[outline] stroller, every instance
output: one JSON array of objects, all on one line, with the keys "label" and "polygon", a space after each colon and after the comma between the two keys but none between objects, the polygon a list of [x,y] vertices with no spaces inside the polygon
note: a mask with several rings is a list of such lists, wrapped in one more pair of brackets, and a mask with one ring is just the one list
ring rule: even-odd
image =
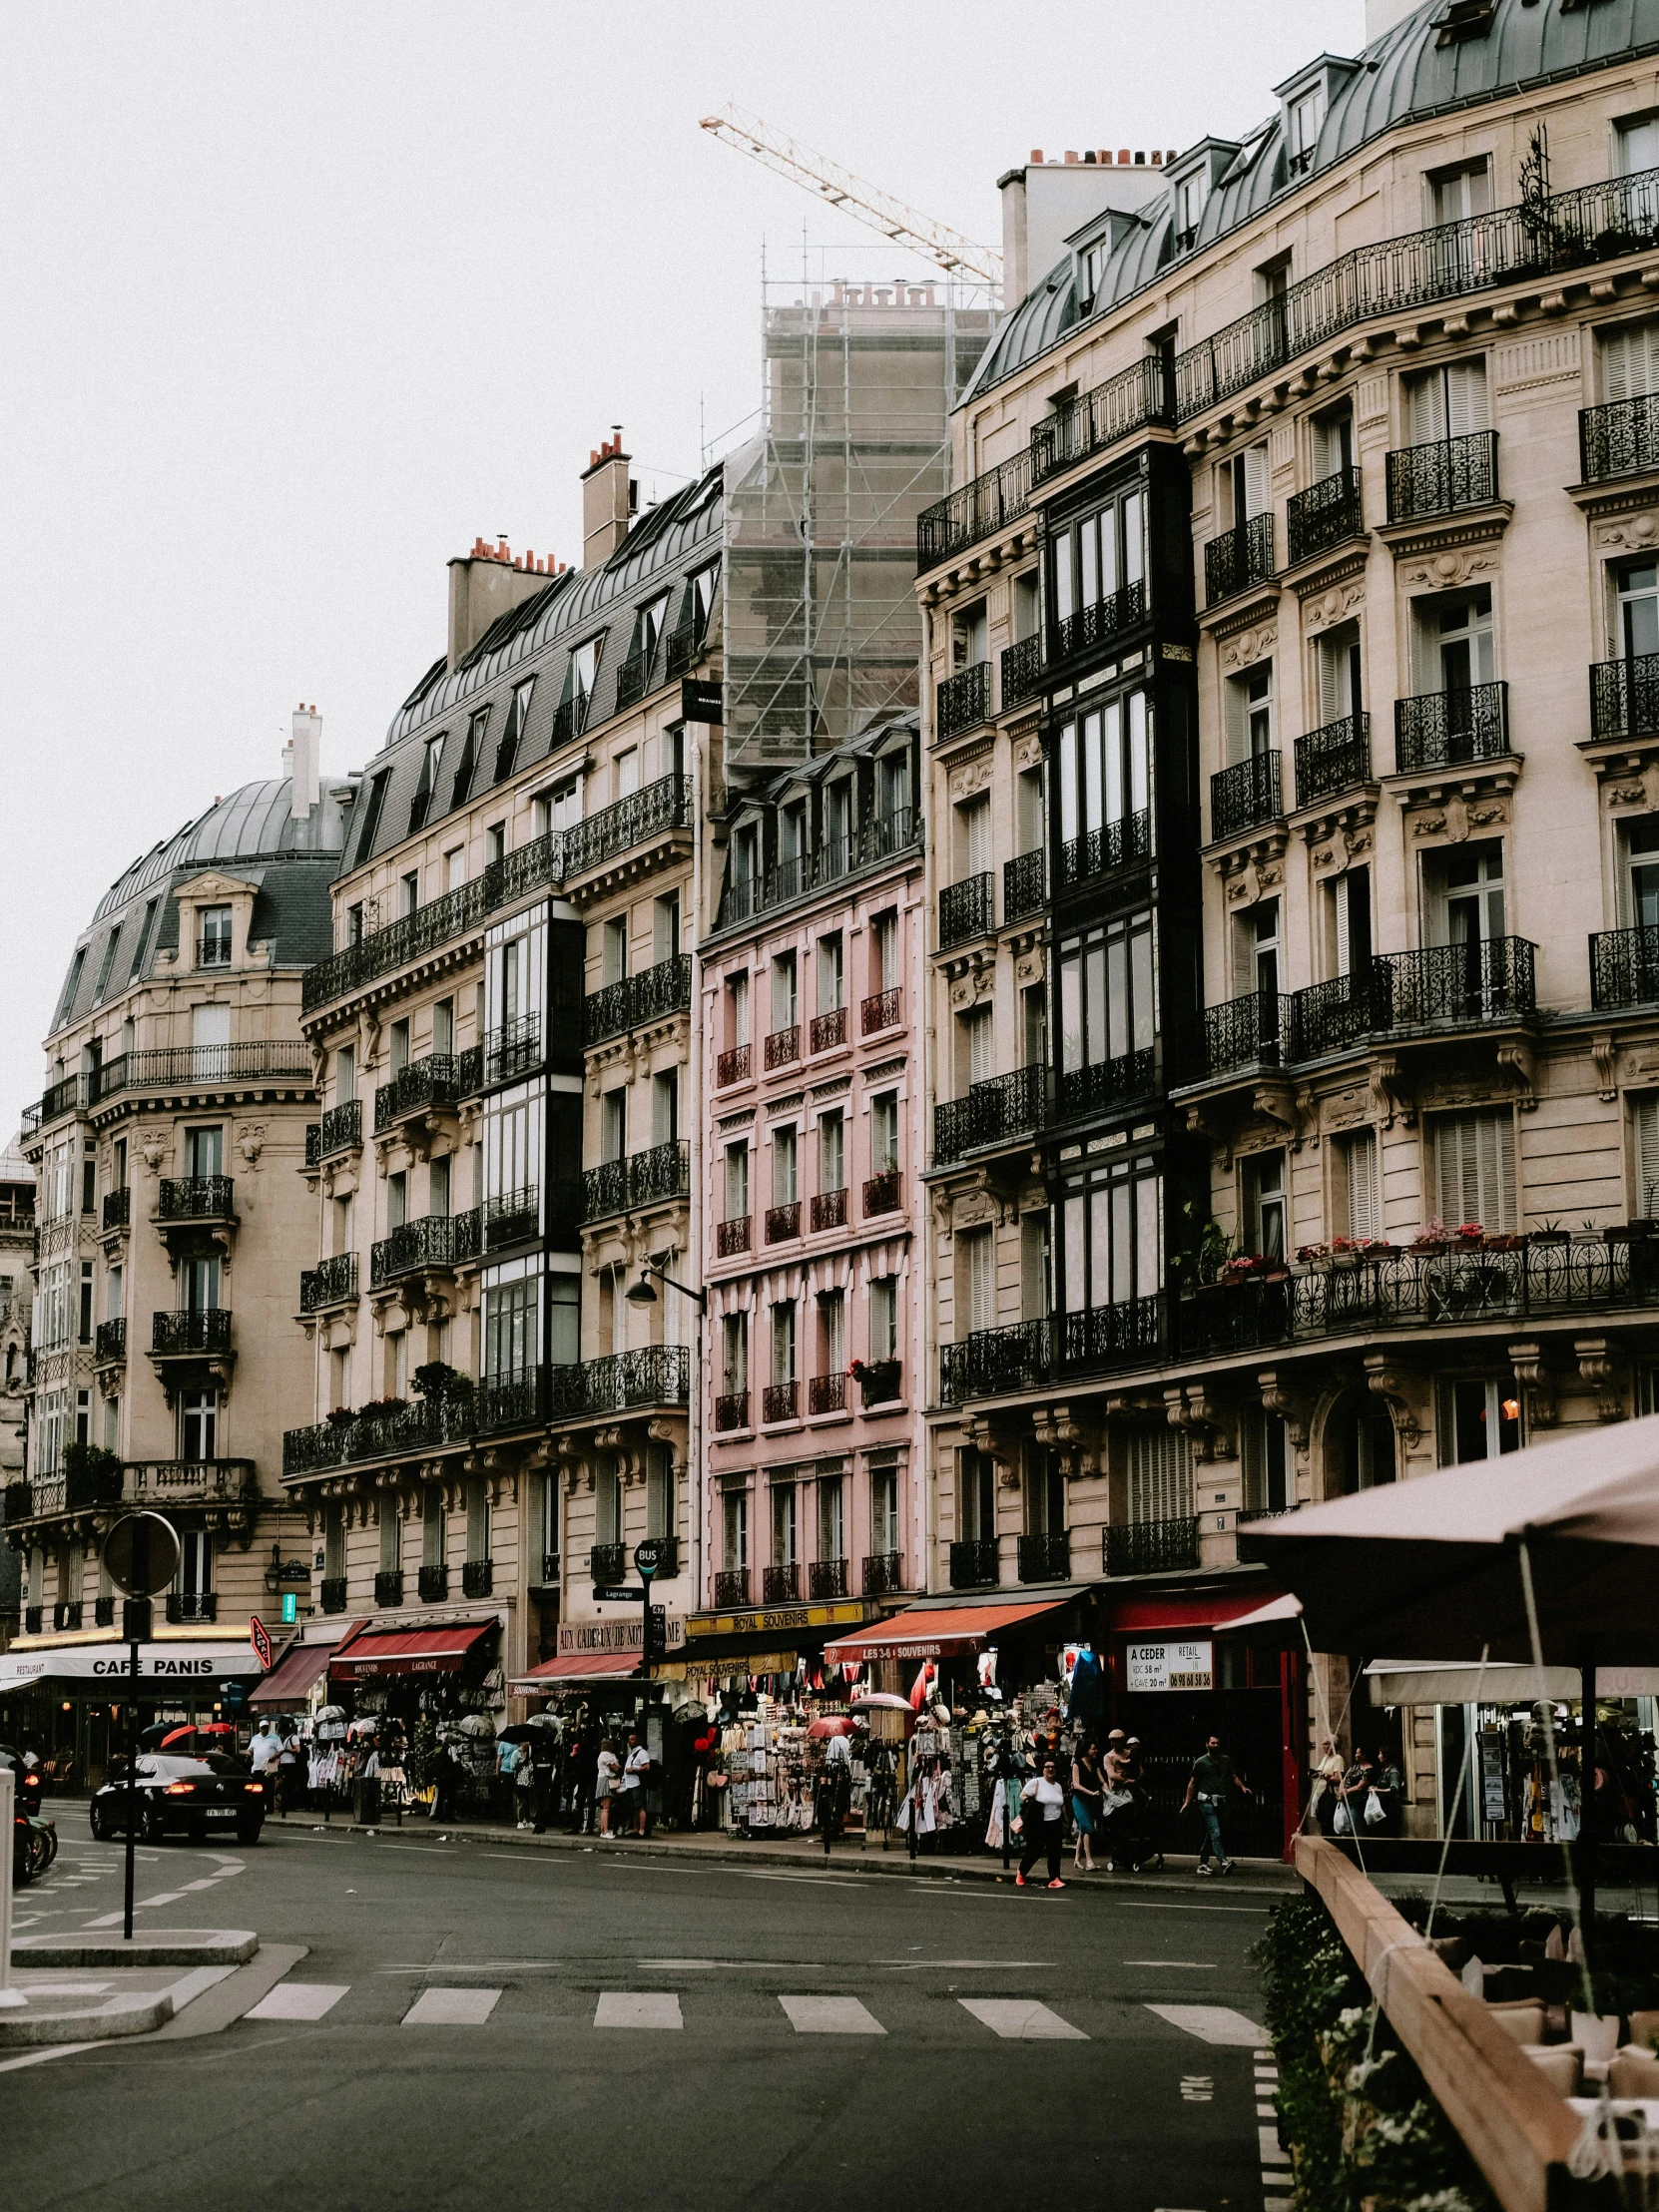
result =
[{"label": "stroller", "polygon": [[1137,1873],[1163,1868],[1164,1860],[1153,1839],[1149,1818],[1150,1808],[1143,1793],[1131,1788],[1108,1789],[1104,1796],[1098,1839],[1114,1869]]}]

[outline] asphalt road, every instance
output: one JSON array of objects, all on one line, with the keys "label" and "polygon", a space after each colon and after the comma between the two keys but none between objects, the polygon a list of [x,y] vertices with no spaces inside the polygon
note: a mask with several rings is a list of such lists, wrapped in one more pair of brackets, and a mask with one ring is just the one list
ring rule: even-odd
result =
[{"label": "asphalt road", "polygon": [[[175,1843],[144,1852],[137,1891],[162,1925],[243,1927],[309,1952],[254,2012],[216,2036],[132,2040],[0,2068],[0,2136],[32,2212],[119,2204],[128,2212],[223,2212],[268,2201],[317,2212],[422,2212],[569,2198],[585,2208],[825,2208],[883,2201],[917,2212],[1001,2202],[1080,2202],[1120,2212],[1261,2212],[1284,2195],[1263,2182],[1260,2099],[1272,2093],[1253,2030],[1261,1995],[1246,1955],[1271,1900],[1230,1884],[1113,1894],[1107,1878],[1060,1892],[860,1876],[852,1849],[827,1874],[537,1850],[519,1841],[444,1843],[427,1833],[365,1836],[271,1827],[257,1849]],[[87,1844],[82,1809],[56,1807],[65,1852],[50,1881],[17,1903],[40,1932],[78,1930],[120,1906],[119,1852]]]}]

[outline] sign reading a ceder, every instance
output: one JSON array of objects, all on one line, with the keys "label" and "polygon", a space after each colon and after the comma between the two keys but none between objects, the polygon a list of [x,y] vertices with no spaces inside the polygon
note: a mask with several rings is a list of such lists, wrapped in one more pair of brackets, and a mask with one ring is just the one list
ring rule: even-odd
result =
[{"label": "sign reading a ceder", "polygon": [[1128,1644],[1126,1654],[1127,1690],[1132,1693],[1140,1691],[1154,1692],[1209,1690],[1213,1685],[1213,1641],[1138,1643]]}]

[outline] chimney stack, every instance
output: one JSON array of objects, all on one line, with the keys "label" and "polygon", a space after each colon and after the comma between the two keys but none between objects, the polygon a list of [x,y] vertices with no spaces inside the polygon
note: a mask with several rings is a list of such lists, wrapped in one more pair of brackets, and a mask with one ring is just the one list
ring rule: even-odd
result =
[{"label": "chimney stack", "polygon": [[622,450],[621,425],[613,425],[614,436],[590,454],[590,466],[582,473],[583,503],[583,568],[588,569],[602,565],[626,540],[636,491],[629,477],[630,456]]},{"label": "chimney stack", "polygon": [[282,750],[281,764],[284,777],[290,781],[290,813],[294,821],[305,821],[318,802],[320,794],[320,717],[315,706],[301,703],[293,712],[291,740]]},{"label": "chimney stack", "polygon": [[468,554],[449,561],[449,608],[447,646],[447,667],[453,671],[498,617],[544,588],[556,565],[550,557],[544,569],[537,569],[530,554],[514,558],[504,537],[492,545],[478,536]]}]

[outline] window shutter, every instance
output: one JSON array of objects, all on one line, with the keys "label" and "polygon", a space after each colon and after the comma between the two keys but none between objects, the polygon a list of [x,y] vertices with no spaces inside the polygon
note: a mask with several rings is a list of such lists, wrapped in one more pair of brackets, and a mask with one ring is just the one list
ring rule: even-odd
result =
[{"label": "window shutter", "polygon": [[991,1230],[979,1230],[967,1238],[969,1327],[973,1331],[989,1329],[994,1325],[994,1279]]},{"label": "window shutter", "polygon": [[1445,368],[1447,436],[1456,437],[1488,427],[1484,363],[1479,362],[1452,363]]},{"label": "window shutter", "polygon": [[1190,1449],[1186,1436],[1178,1431],[1161,1428],[1133,1430],[1130,1439],[1129,1519],[1134,1524],[1192,1517],[1194,1507]]},{"label": "window shutter", "polygon": [[1501,1110],[1448,1117],[1438,1127],[1435,1137],[1437,1212],[1449,1231],[1464,1222],[1479,1222],[1489,1234],[1511,1234],[1515,1229],[1518,1213],[1513,1121],[1508,1113]]},{"label": "window shutter", "polygon": [[1431,371],[1412,380],[1408,388],[1408,443],[1418,445],[1442,439],[1446,436],[1445,386],[1440,371]]},{"label": "window shutter", "polygon": [[969,1079],[971,1084],[989,1080],[994,1073],[994,1052],[993,1019],[990,1009],[982,1009],[971,1017],[969,1025]]},{"label": "window shutter", "polygon": [[1321,723],[1328,726],[1344,717],[1351,711],[1345,694],[1349,646],[1347,639],[1339,641],[1321,640],[1318,653]]},{"label": "window shutter", "polygon": [[1336,966],[1337,976],[1349,976],[1352,970],[1352,949],[1348,887],[1346,874],[1335,878],[1332,885]]},{"label": "window shutter", "polygon": [[1348,1140],[1346,1158],[1348,1189],[1348,1234],[1354,1238],[1372,1238],[1379,1234],[1377,1171],[1378,1144],[1375,1129],[1355,1132]]},{"label": "window shutter", "polygon": [[1636,1209],[1638,1219],[1659,1216],[1659,1094],[1638,1100],[1633,1117],[1633,1137],[1635,1161]]},{"label": "window shutter", "polygon": [[1604,334],[1600,346],[1602,398],[1606,404],[1621,401],[1632,395],[1632,338],[1637,334],[1627,329]]},{"label": "window shutter", "polygon": [[1271,499],[1270,477],[1267,444],[1263,442],[1246,448],[1243,456],[1244,464],[1245,514],[1247,518],[1267,512]]},{"label": "window shutter", "polygon": [[991,810],[989,797],[980,797],[965,808],[969,874],[979,874],[989,871],[992,862]]}]

